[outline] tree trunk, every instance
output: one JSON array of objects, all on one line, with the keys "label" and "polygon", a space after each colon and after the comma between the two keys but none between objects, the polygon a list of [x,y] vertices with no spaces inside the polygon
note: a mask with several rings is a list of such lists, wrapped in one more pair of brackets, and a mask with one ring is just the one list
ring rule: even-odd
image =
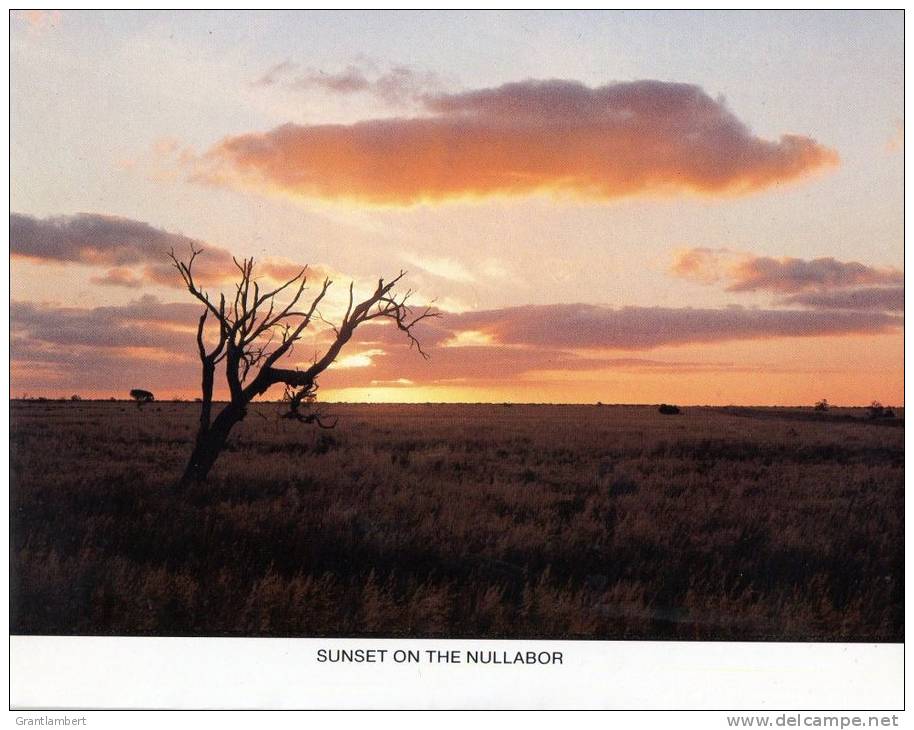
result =
[{"label": "tree trunk", "polygon": [[180,482],[181,486],[204,481],[225,445],[231,430],[235,424],[242,420],[245,414],[245,407],[229,403],[216,418],[210,427],[199,431],[196,440],[195,445]]},{"label": "tree trunk", "polygon": [[209,429],[211,418],[213,391],[214,387],[215,365],[211,358],[204,357],[202,365],[202,399],[198,435],[198,441],[201,434]]}]

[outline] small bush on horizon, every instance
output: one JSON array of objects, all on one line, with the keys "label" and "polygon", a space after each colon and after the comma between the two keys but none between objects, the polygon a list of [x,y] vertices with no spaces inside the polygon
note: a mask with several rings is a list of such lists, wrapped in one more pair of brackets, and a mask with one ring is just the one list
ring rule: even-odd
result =
[{"label": "small bush on horizon", "polygon": [[868,408],[870,419],[894,418],[894,411],[892,408],[883,406],[880,402],[874,400]]}]

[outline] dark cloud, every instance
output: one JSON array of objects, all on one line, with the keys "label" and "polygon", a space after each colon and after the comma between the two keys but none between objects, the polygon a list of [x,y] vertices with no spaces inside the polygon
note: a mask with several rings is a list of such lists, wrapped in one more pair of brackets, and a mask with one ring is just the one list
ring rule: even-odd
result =
[{"label": "dark cloud", "polygon": [[[427,361],[412,357],[395,328],[365,326],[357,332],[355,345],[373,353],[370,367],[335,369],[325,375],[327,387],[366,387],[373,380],[393,382],[402,377],[418,384],[477,384],[504,385],[525,374],[546,371],[574,373],[608,370],[661,373],[706,372],[784,372],[775,365],[742,365],[735,363],[660,360],[640,357],[619,357],[606,351],[643,351],[664,347],[745,340],[850,335],[874,335],[900,330],[903,318],[878,312],[822,312],[805,310],[693,309],[630,307],[616,309],[586,304],[517,307],[477,312],[447,313],[444,317],[425,322],[417,334],[432,358]],[[459,334],[470,332],[490,343],[485,345],[454,346]]]},{"label": "dark cloud", "polygon": [[83,213],[67,216],[57,216],[41,219],[17,213],[10,213],[10,250],[13,257],[48,263],[78,263],[110,268],[103,275],[93,278],[94,283],[134,288],[145,282],[177,287],[184,286],[176,271],[172,268],[168,255],[172,249],[180,255],[187,255],[192,247],[206,251],[196,265],[196,272],[201,282],[215,283],[234,271],[231,254],[226,250],[180,234],[172,233],[137,220],[100,214]]},{"label": "dark cloud", "polygon": [[[165,358],[150,357],[147,351],[140,352],[122,349],[56,345],[49,343],[13,340],[11,351],[11,380],[16,396],[26,393],[68,395],[73,392],[82,393],[114,392],[127,399],[130,390],[137,387],[153,390],[158,397],[167,398],[175,393],[182,394],[195,387],[199,379],[199,360],[184,356],[172,356]],[[225,397],[224,389],[220,387],[217,395]]]},{"label": "dark cloud", "polygon": [[[881,312],[728,308],[710,309],[647,307],[614,308],[585,304],[531,305],[475,312],[447,313],[442,318],[423,321],[419,335],[424,346],[439,351],[503,354],[519,347],[546,348],[538,358],[566,356],[568,350],[601,349],[634,351],[687,344],[759,339],[883,333],[902,327],[902,317]],[[201,307],[195,302],[167,303],[148,295],[125,305],[88,308],[66,307],[22,301],[11,301],[11,327],[14,334],[49,342],[117,347],[170,347],[177,342],[182,352],[192,340]],[[401,332],[386,324],[366,324],[358,330],[357,342],[364,347],[384,347],[403,340]],[[475,333],[483,344],[459,345],[459,333]],[[558,361],[556,367],[562,368],[569,363]]]},{"label": "dark cloud", "polygon": [[[144,222],[113,216],[83,213],[69,216],[56,216],[43,219],[16,213],[10,213],[10,246],[12,255],[27,258],[112,266],[123,266],[162,261],[173,247],[177,251],[187,250],[191,245],[202,246],[200,241],[154,227]],[[216,255],[225,255],[217,251]]]},{"label": "dark cloud", "polygon": [[904,312],[904,286],[894,287],[873,287],[847,290],[806,292],[797,294],[785,298],[780,301],[786,305],[798,305],[818,309],[866,310]]},{"label": "dark cloud", "polygon": [[874,284],[899,284],[904,282],[903,272],[896,269],[879,269],[856,262],[842,262],[830,257],[807,260],[795,258],[781,258],[757,257],[743,262],[734,269],[732,283],[727,287],[729,291],[752,291],[763,290],[784,293],[791,293],[815,289],[831,289]]},{"label": "dark cloud", "polygon": [[[217,285],[235,281],[239,274],[227,249],[179,234],[172,233],[143,222],[121,217],[85,213],[69,216],[58,216],[41,219],[17,213],[10,213],[10,251],[12,257],[47,263],[78,263],[109,268],[102,274],[91,278],[92,282],[100,285],[137,288],[144,284],[155,284],[183,288],[183,282],[170,261],[168,254],[173,249],[181,259],[186,259],[192,246],[203,251],[194,264],[195,279],[202,285]],[[259,260],[254,273],[275,281],[287,281],[301,270],[302,266],[282,257],[267,257]],[[330,273],[325,266],[309,266],[309,276],[322,279]]]},{"label": "dark cloud", "polygon": [[[199,381],[199,362],[196,349],[196,329],[201,307],[194,303],[168,303],[147,295],[125,305],[89,308],[69,307],[12,300],[10,307],[10,326],[11,386],[17,394],[37,390],[47,392],[53,389],[68,392],[120,392],[125,399],[130,389],[138,387],[151,388],[164,397],[194,389]],[[223,385],[219,384],[217,395],[225,396]]]},{"label": "dark cloud", "polygon": [[625,307],[616,309],[584,304],[535,305],[447,316],[451,327],[488,333],[498,343],[559,347],[639,350],[671,345],[792,337],[807,337],[885,332],[901,326],[901,318],[877,312],[818,312],[799,310],[753,309],[738,308],[706,309],[650,307]]},{"label": "dark cloud", "polygon": [[302,196],[354,199],[379,204],[410,204],[428,200],[496,195],[517,195],[548,191],[604,199],[637,194],[666,194],[687,191],[715,194],[745,193],[792,180],[837,163],[837,153],[804,136],[785,135],[775,142],[758,138],[722,104],[694,85],[649,81],[611,84],[595,88],[571,81],[524,81],[465,93],[421,95],[429,116],[371,120],[349,125],[284,125],[268,132],[244,134],[222,140],[192,164],[192,179],[213,184],[251,184]]},{"label": "dark cloud", "polygon": [[[823,309],[828,298],[824,292],[871,285],[877,286],[900,285],[905,281],[903,271],[893,268],[879,268],[856,262],[845,262],[829,257],[808,260],[789,257],[777,258],[756,256],[723,248],[691,248],[677,253],[670,271],[676,276],[705,284],[721,283],[730,292],[765,291],[782,294],[798,294],[802,292],[819,292],[820,297],[810,297],[810,301],[816,299]],[[878,294],[874,288],[859,301],[874,302],[881,300],[892,301],[890,295]],[[804,303],[802,298],[785,298],[786,303]],[[851,301],[836,295],[835,301]],[[872,308],[851,306],[845,308]]]},{"label": "dark cloud", "polygon": [[176,352],[186,351],[188,343],[193,344],[196,321],[200,313],[200,307],[191,303],[164,303],[151,296],[145,296],[126,305],[89,308],[67,307],[13,300],[10,305],[10,325],[12,335],[22,341],[108,348],[156,348]]},{"label": "dark cloud", "polygon": [[[666,346],[789,337],[811,337],[854,334],[878,334],[902,327],[902,318],[881,312],[821,311],[732,307],[716,309],[648,307],[627,307],[615,308],[585,304],[556,304],[552,305],[532,305],[474,312],[446,313],[442,318],[430,321],[422,330],[423,343],[435,348],[446,346],[460,332],[475,333],[495,345],[535,347],[611,349],[636,351]],[[365,327],[359,336],[368,344],[381,345],[396,337],[396,333],[374,327]]]}]

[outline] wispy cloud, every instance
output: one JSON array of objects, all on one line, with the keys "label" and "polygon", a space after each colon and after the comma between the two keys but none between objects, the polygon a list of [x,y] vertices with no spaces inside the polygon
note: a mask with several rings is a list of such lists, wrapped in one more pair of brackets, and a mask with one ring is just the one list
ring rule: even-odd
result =
[{"label": "wispy cloud", "polygon": [[433,257],[404,254],[403,258],[411,265],[437,277],[461,283],[472,283],[476,281],[476,276],[465,266],[460,262],[451,258],[443,257]]},{"label": "wispy cloud", "polygon": [[341,71],[330,73],[315,70],[311,70],[297,76],[289,82],[290,86],[303,89],[318,88],[333,92],[346,94],[364,91],[370,87],[370,83],[361,70],[354,66],[349,66]]},{"label": "wispy cloud", "polygon": [[270,67],[260,76],[250,82],[250,85],[256,87],[266,87],[275,85],[285,79],[289,73],[294,72],[298,65],[288,60],[285,60]]},{"label": "wispy cloud", "polygon": [[456,94],[426,94],[421,97],[427,116],[368,120],[348,125],[284,125],[264,133],[252,133],[226,138],[189,164],[191,179],[208,184],[249,186],[300,196],[396,205],[460,198],[552,192],[605,200],[631,195],[694,192],[715,195],[748,193],[793,180],[838,163],[838,154],[805,136],[785,134],[775,141],[758,138],[725,105],[694,85],[653,81],[610,84],[594,88],[571,80],[524,81]]},{"label": "wispy cloud", "polygon": [[341,69],[303,68],[289,59],[273,65],[251,83],[253,87],[278,87],[302,91],[316,90],[327,93],[344,95],[367,94],[395,107],[419,101],[425,96],[440,90],[443,83],[436,73],[419,71],[407,66],[397,65],[379,73],[375,63],[350,64]]}]

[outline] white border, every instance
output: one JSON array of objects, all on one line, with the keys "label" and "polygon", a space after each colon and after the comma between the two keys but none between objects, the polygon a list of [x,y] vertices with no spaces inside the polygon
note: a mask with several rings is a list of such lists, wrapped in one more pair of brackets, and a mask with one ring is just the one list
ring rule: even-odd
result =
[{"label": "white border", "polygon": [[[498,707],[717,708],[731,710],[829,710],[888,711],[904,709],[904,645],[632,642],[472,642],[418,641],[29,637],[13,636],[9,645],[10,708],[137,708]],[[562,650],[565,665],[505,667],[361,665],[331,666],[315,662],[318,647],[338,648],[349,645],[424,649],[434,647]],[[710,712],[676,718],[676,727],[728,727],[722,715],[708,723]],[[90,726],[125,727],[122,713],[90,713]],[[5,585],[9,585],[8,505],[4,502],[3,536]],[[173,727],[189,727],[205,721],[195,715],[170,715],[163,720]],[[243,714],[238,721],[220,715],[220,725],[245,728],[259,723]],[[6,716],[12,727],[18,718],[37,718],[49,713],[16,709]],[[4,455],[9,449],[8,411],[0,419]],[[653,712],[626,716],[624,726],[643,726],[637,719],[656,717]],[[148,728],[152,723],[131,714],[129,724]],[[637,1],[628,7],[677,7],[666,1],[647,6]],[[286,726],[282,714],[269,714],[271,724]],[[8,626],[8,601],[1,602],[0,613]],[[1,61],[8,75],[8,36]],[[8,139],[9,102],[6,98],[4,120]],[[9,266],[6,260],[2,286],[8,287]],[[8,372],[1,373],[0,381],[9,391]],[[8,357],[8,337],[0,349]],[[338,3],[339,7],[363,7],[352,3]],[[906,345],[905,364],[911,362]],[[906,547],[906,565],[912,563]],[[855,7],[841,1],[836,6]]]},{"label": "white border", "polygon": [[[323,709],[349,707],[368,709],[439,708],[544,708],[790,710],[898,711],[904,708],[902,644],[830,644],[694,642],[512,641],[312,639],[127,638],[13,636],[11,640],[11,701],[13,708],[76,709]],[[517,652],[562,652],[562,664],[471,665],[465,662],[467,650],[506,653],[510,659]],[[319,663],[318,649],[385,649],[384,661],[372,663]],[[459,665],[428,661],[428,650],[458,653]],[[419,651],[419,663],[397,663],[392,656],[396,649]]]}]

